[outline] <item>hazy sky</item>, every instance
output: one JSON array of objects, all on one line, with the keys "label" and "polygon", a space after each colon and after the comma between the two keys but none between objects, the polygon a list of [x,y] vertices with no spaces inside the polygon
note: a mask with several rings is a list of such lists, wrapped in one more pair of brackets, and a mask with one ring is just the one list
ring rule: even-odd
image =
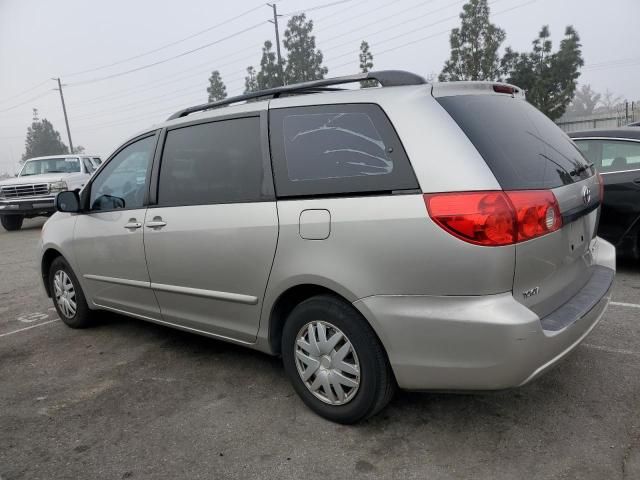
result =
[{"label": "hazy sky", "polygon": [[[100,1],[78,0],[0,0],[0,171],[12,172],[24,149],[24,137],[32,116],[32,108],[38,108],[41,117],[49,119],[68,144],[58,92],[51,78],[59,76],[63,79],[73,142],[85,146],[88,152],[106,155],[134,132],[161,121],[177,109],[205,101],[208,75],[212,69],[220,70],[230,95],[242,93],[246,66],[259,64],[262,42],[274,37],[270,8],[257,0],[216,1],[212,0],[116,0]],[[446,0],[349,0],[279,0],[280,32],[286,29],[287,14],[305,10],[314,21],[317,46],[322,50],[330,76],[354,73],[358,68],[358,48],[362,39],[370,42],[376,69],[406,69],[422,74],[438,73],[449,54],[448,31],[459,24],[457,16],[464,1]],[[506,31],[507,38],[503,46],[510,45],[517,50],[527,50],[543,24],[549,24],[556,48],[566,25],[572,24],[581,35],[585,65],[579,82],[591,84],[596,91],[608,89],[630,100],[640,99],[640,0],[495,0],[490,2],[493,21]],[[203,46],[205,47],[171,61],[166,59]],[[130,70],[136,71],[108,78]]]}]

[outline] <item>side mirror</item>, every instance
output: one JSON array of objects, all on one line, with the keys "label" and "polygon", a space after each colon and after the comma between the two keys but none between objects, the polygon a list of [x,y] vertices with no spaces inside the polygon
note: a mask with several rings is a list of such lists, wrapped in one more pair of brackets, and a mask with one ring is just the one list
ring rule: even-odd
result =
[{"label": "side mirror", "polygon": [[76,213],[80,211],[80,201],[79,196],[77,191],[65,191],[59,193],[56,197],[55,204],[57,211],[64,212]]}]

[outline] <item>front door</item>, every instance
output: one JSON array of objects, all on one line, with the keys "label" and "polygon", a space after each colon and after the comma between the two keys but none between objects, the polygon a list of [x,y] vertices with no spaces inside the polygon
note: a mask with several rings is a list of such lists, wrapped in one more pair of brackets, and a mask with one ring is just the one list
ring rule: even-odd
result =
[{"label": "front door", "polygon": [[154,134],[128,144],[109,160],[107,164],[97,175],[89,188],[89,212],[78,216],[74,237],[74,249],[83,277],[88,296],[99,306],[153,319],[160,319],[159,308],[150,284],[145,257],[143,238],[143,225],[146,209],[145,203],[149,174],[157,138]]},{"label": "front door", "polygon": [[162,318],[166,322],[245,342],[254,342],[258,329],[262,301],[275,252],[278,232],[278,220],[268,159],[261,146],[261,122],[258,116],[215,121],[171,129],[166,134],[160,167],[157,197],[157,205],[149,207],[145,218],[144,241],[151,283],[161,308]]}]

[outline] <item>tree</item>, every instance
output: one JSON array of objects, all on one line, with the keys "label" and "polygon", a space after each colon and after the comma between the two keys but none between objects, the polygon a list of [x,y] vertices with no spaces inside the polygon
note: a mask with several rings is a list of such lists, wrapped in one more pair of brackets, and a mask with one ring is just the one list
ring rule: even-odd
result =
[{"label": "tree", "polygon": [[254,92],[259,90],[257,81],[256,74],[254,67],[250,66],[246,68],[247,74],[245,78],[245,88],[244,93],[249,93]]},{"label": "tree", "polygon": [[562,116],[574,96],[580,67],[584,65],[579,36],[572,26],[566,26],[565,37],[561,42],[557,52],[552,53],[552,45],[548,26],[543,26],[538,37],[532,42],[533,50],[527,53],[516,53],[511,48],[507,48],[502,61],[502,69],[508,82],[516,85],[526,90],[527,100],[553,120]]},{"label": "tree", "polygon": [[84,154],[86,150],[84,146],[80,145],[76,145],[71,153],[78,154]]},{"label": "tree", "polygon": [[452,29],[450,36],[451,57],[445,64],[439,77],[439,81],[474,80],[496,80],[500,74],[500,58],[497,51],[505,38],[505,32],[490,22],[488,5],[487,0],[471,0],[463,6],[463,10],[460,15],[461,27]]},{"label": "tree", "polygon": [[575,95],[571,103],[567,109],[567,113],[568,113],[574,116],[584,116],[593,114],[600,102],[602,95],[592,90],[590,85],[586,84],[576,91]]},{"label": "tree", "polygon": [[37,109],[33,109],[33,119],[32,124],[28,128],[25,144],[25,152],[22,156],[22,161],[35,157],[48,155],[67,154],[69,151],[67,146],[62,143],[60,134],[55,130],[50,122],[46,119],[39,120]]},{"label": "tree", "polygon": [[272,42],[266,40],[262,49],[262,58],[260,64],[260,71],[258,72],[256,78],[259,91],[260,90],[271,88],[283,85],[280,75],[281,69],[276,59],[276,55],[272,48]]},{"label": "tree", "polygon": [[208,97],[208,102],[212,102],[224,99],[227,97],[226,87],[224,83],[218,70],[214,70],[211,75],[209,79],[209,86],[207,87]]},{"label": "tree", "polygon": [[615,94],[607,89],[605,92],[601,101],[601,107],[597,110],[604,113],[611,113],[617,111],[617,109],[624,101],[623,97]]},{"label": "tree", "polygon": [[[362,73],[366,73],[370,71],[373,67],[373,56],[370,50],[368,42],[362,41],[360,45],[359,62],[360,70]],[[362,88],[367,88],[376,86],[377,82],[373,80],[368,80],[360,82]]]},{"label": "tree", "polygon": [[323,55],[321,51],[316,49],[315,38],[312,34],[313,26],[313,20],[307,21],[304,13],[299,15],[295,15],[288,21],[284,36],[284,46],[288,53],[288,56],[285,68],[285,79],[288,84],[307,81],[318,79],[322,79],[328,73],[328,69],[322,65],[323,59]]}]

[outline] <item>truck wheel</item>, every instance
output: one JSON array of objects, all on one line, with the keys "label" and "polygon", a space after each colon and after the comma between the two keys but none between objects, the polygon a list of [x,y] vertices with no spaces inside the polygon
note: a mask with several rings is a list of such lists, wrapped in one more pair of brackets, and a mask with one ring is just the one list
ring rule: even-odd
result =
[{"label": "truck wheel", "polygon": [[0,222],[6,231],[14,231],[18,230],[22,227],[23,221],[23,217],[20,215],[2,215],[0,218]]},{"label": "truck wheel", "polygon": [[330,295],[320,295],[305,300],[293,309],[284,326],[282,338],[282,356],[285,370],[297,393],[312,410],[326,419],[343,424],[352,424],[376,414],[389,402],[396,388],[396,383],[383,347],[369,324],[350,304]]}]

